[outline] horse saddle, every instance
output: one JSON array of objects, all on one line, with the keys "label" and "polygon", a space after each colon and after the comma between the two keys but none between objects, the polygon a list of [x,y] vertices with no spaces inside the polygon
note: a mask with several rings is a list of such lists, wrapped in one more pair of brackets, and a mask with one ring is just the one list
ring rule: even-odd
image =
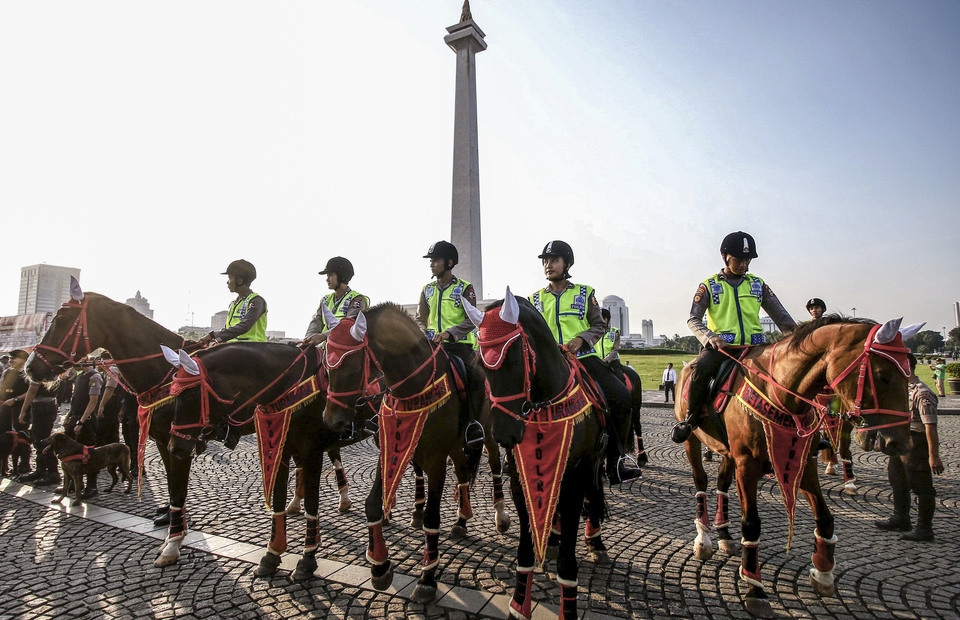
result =
[{"label": "horse saddle", "polygon": [[[712,410],[707,412],[716,416],[724,410],[733,394],[733,385],[738,375],[737,371],[741,361],[752,347],[731,347],[724,350],[734,357],[723,360],[715,375],[709,380],[705,403],[712,403]],[[684,396],[689,400],[689,375],[684,386]]]}]

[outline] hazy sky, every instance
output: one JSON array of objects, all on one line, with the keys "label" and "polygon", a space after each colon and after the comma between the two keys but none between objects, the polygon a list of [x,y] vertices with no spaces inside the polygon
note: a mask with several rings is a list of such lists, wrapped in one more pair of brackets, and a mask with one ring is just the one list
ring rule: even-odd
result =
[{"label": "hazy sky", "polygon": [[[565,239],[576,249],[575,279],[626,299],[634,333],[650,318],[657,334],[688,334],[685,324],[696,283],[721,267],[718,246],[725,233],[744,228],[756,237],[760,256],[752,265],[799,320],[808,297],[824,297],[830,310],[883,320],[900,315],[938,330],[953,328],[952,303],[960,298],[960,117],[960,3],[951,0],[822,2],[606,0],[472,0],[473,18],[487,35],[488,50],[477,56],[480,163],[485,298],[501,298],[506,285],[525,295],[545,282],[537,255],[548,239]],[[459,21],[461,0],[375,0],[266,3],[232,2],[8,2],[0,4],[0,223],[6,259],[0,267],[0,316],[16,313],[20,267],[42,262],[80,268],[82,286],[121,301],[141,291],[165,326],[204,325],[232,299],[221,272],[236,257],[251,260],[260,273],[253,287],[268,300],[270,328],[301,336],[327,287],[318,272],[330,256],[346,255],[357,267],[352,286],[378,301],[413,303],[430,276],[425,251],[436,240],[449,239],[455,55],[444,43],[445,28]]]}]

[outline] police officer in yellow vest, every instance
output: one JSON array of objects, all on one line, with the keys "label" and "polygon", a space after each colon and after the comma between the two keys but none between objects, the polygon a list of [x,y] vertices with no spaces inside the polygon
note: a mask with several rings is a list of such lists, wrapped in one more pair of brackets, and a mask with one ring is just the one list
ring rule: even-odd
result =
[{"label": "police officer in yellow vest", "polygon": [[330,327],[327,326],[323,311],[324,306],[338,319],[353,318],[369,307],[370,302],[368,297],[350,288],[349,283],[355,273],[352,263],[346,258],[338,256],[328,260],[325,269],[318,273],[326,276],[327,287],[333,292],[322,298],[316,313],[308,326],[302,345],[314,346],[326,341]]},{"label": "police officer in yellow vest", "polygon": [[597,351],[601,358],[622,381],[624,380],[622,366],[618,352],[620,348],[620,330],[616,327],[610,326],[611,314],[607,308],[601,308],[601,315],[604,321],[607,330],[603,337],[597,342]]},{"label": "police officer in yellow vest", "polygon": [[423,258],[430,259],[430,270],[434,279],[422,288],[418,304],[416,320],[431,341],[444,347],[446,351],[464,361],[467,384],[467,396],[471,409],[471,422],[465,430],[465,439],[468,444],[474,444],[483,440],[483,431],[478,421],[485,393],[483,372],[471,365],[475,357],[476,341],[475,326],[467,316],[461,300],[465,299],[476,308],[477,303],[475,291],[471,283],[454,275],[452,270],[459,262],[458,250],[452,243],[442,240],[431,245]]},{"label": "police officer in yellow vest", "polygon": [[[685,442],[699,422],[699,415],[707,396],[709,383],[726,357],[718,350],[725,347],[740,347],[766,344],[766,338],[760,322],[759,314],[761,307],[784,334],[796,329],[796,323],[767,284],[761,278],[748,273],[751,260],[757,257],[755,242],[752,236],[742,230],[728,234],[722,241],[720,251],[725,266],[721,272],[711,276],[700,283],[694,297],[687,325],[704,347],[697,359],[692,362],[688,401],[687,418],[673,428],[672,441],[679,443]],[[703,314],[707,315],[707,325],[703,323]]]},{"label": "police officer in yellow vest", "polygon": [[530,295],[529,300],[543,316],[559,345],[573,353],[602,390],[607,401],[612,419],[608,422],[607,473],[612,484],[641,477],[640,469],[624,461],[623,440],[627,437],[631,421],[630,395],[625,385],[602,360],[597,349],[597,343],[608,332],[592,286],[571,283],[568,269],[574,264],[574,254],[570,245],[563,241],[555,240],[546,244],[540,256],[545,274],[549,282],[548,286]]},{"label": "police officer in yellow vest", "polygon": [[265,299],[251,290],[250,286],[257,276],[256,269],[252,263],[241,258],[230,263],[223,275],[228,275],[227,288],[238,296],[230,303],[224,329],[210,332],[199,341],[202,346],[213,342],[220,343],[229,341],[266,342],[267,314],[267,305]]}]

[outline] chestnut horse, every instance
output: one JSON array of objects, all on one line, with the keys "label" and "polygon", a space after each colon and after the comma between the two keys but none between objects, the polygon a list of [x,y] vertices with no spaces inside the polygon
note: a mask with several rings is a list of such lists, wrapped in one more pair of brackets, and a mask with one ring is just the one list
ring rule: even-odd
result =
[{"label": "chestnut horse", "polygon": [[[409,462],[419,465],[426,475],[427,497],[423,525],[426,546],[419,580],[410,597],[415,601],[428,604],[436,597],[439,554],[440,503],[446,477],[446,458],[452,459],[458,481],[457,495],[459,502],[458,520],[450,534],[459,539],[466,535],[466,522],[473,515],[469,500],[470,481],[475,475],[483,444],[467,445],[464,434],[468,424],[472,423],[469,407],[462,403],[450,359],[442,347],[433,346],[417,325],[398,305],[382,303],[352,319],[342,319],[332,327],[327,341],[324,361],[329,373],[329,388],[324,420],[336,430],[353,421],[357,399],[369,397],[372,380],[381,374],[388,388],[379,415],[380,461],[365,507],[369,535],[367,557],[371,564],[372,585],[380,591],[392,584],[393,568],[382,532],[384,514],[392,508],[398,480]],[[498,529],[504,531],[509,523],[504,510],[502,492],[496,497],[501,464],[497,446],[487,436],[484,440],[495,479],[494,497]],[[468,366],[467,372],[482,372]]]},{"label": "chestnut horse", "polygon": [[604,426],[598,414],[599,392],[581,365],[558,346],[541,314],[526,299],[513,296],[508,287],[505,299],[494,303],[482,312],[464,302],[467,314],[478,328],[478,343],[492,403],[492,427],[495,440],[507,450],[513,496],[521,526],[517,555],[516,586],[510,605],[511,617],[530,619],[532,606],[531,593],[535,564],[543,564],[554,515],[559,515],[560,539],[557,561],[557,581],[561,588],[559,618],[577,619],[577,590],[578,564],[575,551],[581,513],[587,511],[587,543],[606,515],[601,471],[606,458]]},{"label": "chestnut horse", "polygon": [[[758,481],[772,469],[779,480],[792,534],[793,506],[798,488],[810,504],[816,523],[810,580],[817,594],[834,595],[834,521],[821,492],[816,466],[808,467],[806,462],[816,448],[814,441],[821,426],[832,417],[857,420],[866,428],[879,429],[888,439],[886,450],[889,455],[904,453],[909,447],[907,400],[907,379],[910,373],[906,350],[897,319],[881,326],[866,319],[849,319],[833,315],[805,323],[777,344],[753,347],[741,361],[734,387],[737,403],[726,406],[719,416],[704,411],[697,433],[686,442],[686,450],[697,490],[697,527],[696,556],[704,561],[712,554],[705,491],[707,481],[701,459],[700,444],[734,462],[741,510],[742,547],[741,578],[749,587],[745,600],[746,610],[759,617],[772,617],[773,612],[762,585],[759,556],[760,522],[757,500]],[[839,406],[834,408],[818,404],[814,398],[826,389],[832,390]],[[686,417],[685,389],[674,407],[678,422]],[[681,371],[680,386],[687,385],[689,365]]]}]

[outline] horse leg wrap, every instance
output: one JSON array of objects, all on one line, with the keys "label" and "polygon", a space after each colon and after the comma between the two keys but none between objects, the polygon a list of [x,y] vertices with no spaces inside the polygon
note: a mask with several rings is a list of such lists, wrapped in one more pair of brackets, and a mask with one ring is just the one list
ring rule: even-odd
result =
[{"label": "horse leg wrap", "polygon": [[348,484],[342,464],[339,460],[333,460],[333,464],[338,488],[342,496],[345,488],[348,488]]},{"label": "horse leg wrap", "polygon": [[499,503],[504,501],[504,495],[502,479],[502,475],[495,474],[493,477],[493,502],[495,507]]},{"label": "horse leg wrap", "polygon": [[593,520],[588,518],[585,523],[585,539],[589,541],[601,535],[602,526],[598,524],[594,524]]},{"label": "horse leg wrap", "polygon": [[820,536],[819,532],[815,529],[815,550],[811,559],[815,568],[822,573],[826,573],[832,571],[835,565],[834,554],[835,546],[838,540],[836,535],[829,539],[824,538]]},{"label": "horse leg wrap", "polygon": [[762,589],[762,580],[759,563],[759,541],[747,541],[741,538],[742,554],[742,560],[739,572],[740,578],[749,584]]},{"label": "horse leg wrap", "polygon": [[295,473],[295,497],[302,500],[305,496],[305,484],[302,467],[297,467]]},{"label": "horse leg wrap", "polygon": [[424,477],[420,475],[415,475],[415,487],[414,506],[416,507],[424,505],[426,500]]},{"label": "horse leg wrap", "polygon": [[558,577],[557,581],[561,588],[560,608],[558,615],[558,620],[575,620],[578,618],[577,609],[577,599],[578,589],[576,580],[570,581]]},{"label": "horse leg wrap", "polygon": [[710,525],[708,512],[706,492],[700,491],[696,493],[696,518],[698,523],[701,523],[709,532]]},{"label": "horse leg wrap", "polygon": [[424,528],[425,542],[425,548],[422,563],[422,571],[427,571],[436,567],[439,560],[438,545],[439,533],[439,529],[430,529]]},{"label": "horse leg wrap", "polygon": [[469,495],[470,487],[470,483],[463,483],[458,486],[458,496],[459,506],[458,517],[464,519],[469,519],[473,517],[473,513]]},{"label": "horse leg wrap", "polygon": [[524,619],[529,620],[531,616],[531,592],[533,581],[533,567],[518,567],[516,574],[516,585],[514,594],[510,604],[511,611],[516,615]]},{"label": "horse leg wrap", "polygon": [[[185,511],[183,507],[177,508],[179,507],[170,506],[170,517],[168,539],[181,538],[186,536],[187,532],[187,526],[185,516]],[[64,480],[64,484],[66,484],[66,480]]]},{"label": "horse leg wrap", "polygon": [[856,477],[854,474],[852,461],[847,459],[842,459],[843,471],[843,476],[844,482],[856,481]]},{"label": "horse leg wrap", "polygon": [[728,503],[729,498],[728,493],[717,490],[717,508],[714,519],[714,526],[718,528],[725,527],[729,524]]},{"label": "horse leg wrap", "polygon": [[319,545],[320,541],[320,537],[318,531],[318,517],[307,514],[306,517],[306,532],[304,552],[305,553],[315,552]]},{"label": "horse leg wrap", "polygon": [[268,546],[268,551],[279,555],[287,551],[286,529],[286,512],[274,513],[272,518],[271,537]]},{"label": "horse leg wrap", "polygon": [[383,526],[382,519],[373,523],[368,523],[368,548],[366,554],[367,560],[373,564],[378,565],[386,564],[388,562],[387,551],[382,526]]}]

